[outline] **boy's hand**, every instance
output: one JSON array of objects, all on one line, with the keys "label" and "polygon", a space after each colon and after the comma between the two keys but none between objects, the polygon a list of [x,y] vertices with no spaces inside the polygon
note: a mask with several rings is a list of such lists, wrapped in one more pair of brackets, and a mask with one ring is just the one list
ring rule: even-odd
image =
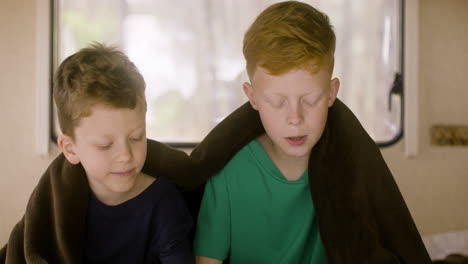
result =
[{"label": "boy's hand", "polygon": [[221,264],[224,263],[220,260],[209,258],[206,257],[196,256],[196,264]]}]

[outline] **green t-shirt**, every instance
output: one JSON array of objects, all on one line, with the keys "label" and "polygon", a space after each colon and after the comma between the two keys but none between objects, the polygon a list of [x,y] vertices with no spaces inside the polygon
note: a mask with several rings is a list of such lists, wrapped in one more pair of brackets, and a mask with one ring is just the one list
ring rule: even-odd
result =
[{"label": "green t-shirt", "polygon": [[308,184],[308,175],[307,171],[296,181],[291,182],[286,179],[263,149],[257,140],[254,140],[237,153],[222,171],[210,179],[207,183],[199,214],[194,249],[196,255],[221,260],[230,259],[230,264],[293,264],[297,263],[314,264],[326,264],[323,246],[320,238],[318,226]]}]

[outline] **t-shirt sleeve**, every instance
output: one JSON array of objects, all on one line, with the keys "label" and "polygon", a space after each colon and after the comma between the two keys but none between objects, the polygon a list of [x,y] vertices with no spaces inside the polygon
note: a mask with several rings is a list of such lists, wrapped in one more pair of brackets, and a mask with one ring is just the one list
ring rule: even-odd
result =
[{"label": "t-shirt sleeve", "polygon": [[155,221],[156,229],[157,231],[154,244],[157,248],[158,256],[156,256],[162,264],[167,264],[194,263],[194,257],[192,253],[188,237],[193,225],[193,221],[182,197],[178,190],[175,188],[169,188],[168,192],[161,201],[158,211],[157,221]]},{"label": "t-shirt sleeve", "polygon": [[230,248],[230,208],[229,195],[226,180],[226,176],[222,170],[221,172],[210,179],[206,184],[198,218],[194,246],[194,252],[196,256],[201,256],[219,260],[224,260],[228,257]]}]

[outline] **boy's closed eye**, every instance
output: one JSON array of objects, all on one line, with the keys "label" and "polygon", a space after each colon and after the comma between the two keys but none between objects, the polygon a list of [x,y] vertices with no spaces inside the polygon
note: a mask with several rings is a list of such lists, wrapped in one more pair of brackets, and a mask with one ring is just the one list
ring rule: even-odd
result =
[{"label": "boy's closed eye", "polygon": [[101,150],[107,150],[111,148],[112,144],[113,143],[106,143],[102,144],[95,144],[96,147]]},{"label": "boy's closed eye", "polygon": [[302,99],[303,103],[309,106],[313,106],[317,104],[321,98],[321,96],[317,97],[318,96],[307,96]]},{"label": "boy's closed eye", "polygon": [[137,142],[143,140],[144,136],[143,135],[139,135],[141,136],[138,136],[130,138],[131,141],[133,141]]},{"label": "boy's closed eye", "polygon": [[[282,107],[285,103],[286,99],[282,98],[265,97],[265,101],[272,106],[276,108],[278,108]],[[306,105],[309,106],[314,106],[320,101],[321,97],[322,96],[316,97],[318,96],[307,96],[303,98],[302,98],[301,102]]]},{"label": "boy's closed eye", "polygon": [[265,97],[265,101],[272,106],[276,108],[278,108],[284,105],[285,99],[280,97]]}]

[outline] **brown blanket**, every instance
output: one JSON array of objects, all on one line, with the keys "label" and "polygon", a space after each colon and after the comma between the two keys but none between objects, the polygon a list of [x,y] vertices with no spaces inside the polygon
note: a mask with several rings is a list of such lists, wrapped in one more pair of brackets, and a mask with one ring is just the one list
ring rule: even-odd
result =
[{"label": "brown blanket", "polygon": [[449,254],[447,257],[442,260],[437,260],[433,261],[433,264],[468,264],[468,256],[462,255],[463,254],[452,253],[454,254]]},{"label": "brown blanket", "polygon": [[[352,113],[344,104],[337,100],[330,110],[326,127],[323,135],[313,150],[309,163],[310,187],[328,263],[376,263],[380,264],[398,263],[422,264],[431,262],[414,223],[396,184],[377,147]],[[24,216],[12,232],[7,245],[0,250],[0,263],[79,263],[81,259],[83,237],[89,190],[83,168],[79,165],[72,165],[67,162],[63,155],[59,155],[45,172],[30,199]],[[182,152],[155,141],[149,140],[147,162],[143,170],[146,174],[168,177],[185,189],[192,189],[202,185],[205,181],[224,166],[234,154],[250,141],[264,132],[258,114],[246,103],[222,122],[194,149],[190,156]]]}]

